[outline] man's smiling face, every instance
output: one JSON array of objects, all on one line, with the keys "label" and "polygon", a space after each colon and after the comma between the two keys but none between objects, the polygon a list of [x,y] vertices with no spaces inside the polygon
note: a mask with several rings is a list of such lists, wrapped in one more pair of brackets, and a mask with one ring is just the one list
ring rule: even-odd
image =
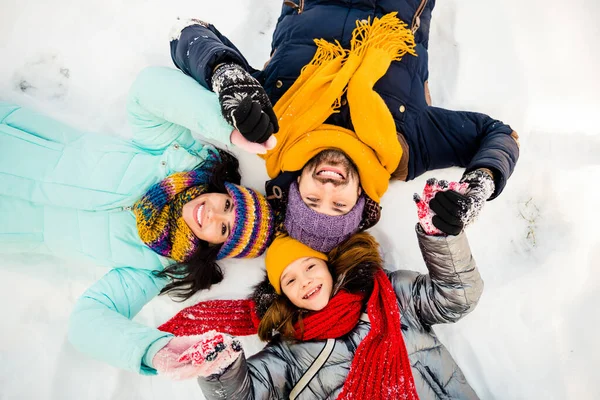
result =
[{"label": "man's smiling face", "polygon": [[321,152],[311,159],[304,167],[298,179],[299,192],[305,204],[319,213],[333,216],[346,214],[354,207],[361,193],[360,181],[357,169],[350,159],[341,151],[334,149],[329,149]]}]

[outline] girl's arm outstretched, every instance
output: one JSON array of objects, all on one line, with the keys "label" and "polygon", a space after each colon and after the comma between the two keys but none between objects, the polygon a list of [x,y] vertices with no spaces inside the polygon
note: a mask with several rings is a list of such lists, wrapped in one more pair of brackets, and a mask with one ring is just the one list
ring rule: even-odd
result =
[{"label": "girl's arm outstretched", "polygon": [[424,326],[429,326],[440,323],[450,323],[455,322],[473,310],[477,304],[482,293],[484,284],[472,255],[465,231],[456,236],[431,236],[426,234],[418,224],[416,228],[420,249],[429,273],[424,275],[414,271],[401,270],[393,272],[390,278],[401,305],[401,309],[412,309],[417,317]]}]

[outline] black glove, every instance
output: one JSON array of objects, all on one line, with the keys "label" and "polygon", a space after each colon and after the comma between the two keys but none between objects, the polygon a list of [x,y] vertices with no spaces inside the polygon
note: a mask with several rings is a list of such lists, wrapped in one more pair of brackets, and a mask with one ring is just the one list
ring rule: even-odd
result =
[{"label": "black glove", "polygon": [[433,225],[443,232],[449,235],[457,235],[468,225],[474,221],[481,210],[486,200],[494,193],[495,187],[493,177],[488,173],[481,170],[475,170],[464,174],[460,182],[468,183],[468,189],[464,195],[452,190],[442,192],[438,192],[430,202],[429,206],[436,214],[432,220]]},{"label": "black glove", "polygon": [[239,65],[231,63],[219,65],[214,72],[211,80],[213,91],[218,94],[222,115],[232,125],[249,141],[259,143],[265,142],[272,134],[277,132],[279,128],[277,118],[267,95],[260,83]]}]

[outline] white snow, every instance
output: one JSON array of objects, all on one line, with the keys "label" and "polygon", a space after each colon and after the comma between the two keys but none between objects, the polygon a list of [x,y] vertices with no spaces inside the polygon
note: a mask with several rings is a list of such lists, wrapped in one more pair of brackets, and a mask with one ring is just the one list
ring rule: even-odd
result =
[{"label": "white snow", "polygon": [[[439,0],[433,18],[430,45],[430,89],[435,106],[484,112],[511,124],[520,133],[522,153],[517,169],[500,198],[486,204],[478,221],[467,231],[486,286],[477,310],[457,324],[435,328],[482,399],[600,399],[597,380],[600,351],[595,335],[600,329],[600,251],[599,218],[600,134],[597,118],[600,107],[600,45],[600,5],[594,0],[559,1],[555,0]],[[268,0],[231,0],[224,2],[180,0],[104,0],[70,1],[0,0],[0,98],[32,107],[82,128],[111,135],[129,135],[125,119],[125,96],[137,72],[147,65],[170,65],[168,34],[177,17],[211,21],[241,49],[256,68],[268,60],[270,38],[282,3]],[[175,382],[159,377],[143,377],[105,365],[77,353],[65,339],[69,312],[79,294],[106,272],[106,268],[29,255],[14,255],[0,260],[0,302],[2,306],[2,328],[0,332],[0,399],[202,399],[195,381]],[[459,179],[460,169],[431,172],[411,183],[394,183],[383,199],[384,217],[372,231],[382,243],[390,267],[424,270],[413,229],[417,219],[412,193],[422,191],[426,178]],[[247,294],[250,286],[262,277],[261,260],[228,263],[225,282],[193,299],[236,298]],[[144,309],[136,319],[156,327],[183,306],[161,296]],[[241,155],[246,184],[262,189],[265,175],[262,163],[252,156]],[[244,347],[255,351],[260,347],[256,339],[245,340]]]}]

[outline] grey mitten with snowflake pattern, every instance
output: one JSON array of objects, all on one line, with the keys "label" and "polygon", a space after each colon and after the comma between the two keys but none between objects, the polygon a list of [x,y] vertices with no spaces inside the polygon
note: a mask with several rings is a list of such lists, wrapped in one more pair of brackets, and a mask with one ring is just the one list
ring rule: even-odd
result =
[{"label": "grey mitten with snowflake pattern", "polygon": [[463,229],[474,221],[480,212],[486,200],[491,197],[495,189],[495,184],[491,174],[481,169],[477,169],[464,174],[460,182],[468,185],[464,194],[451,190],[436,193],[433,199],[429,202],[429,206],[436,214],[432,219],[432,223],[436,228],[445,233],[451,235],[458,235]]},{"label": "grey mitten with snowflake pattern", "polygon": [[226,63],[217,67],[213,74],[211,81],[213,90],[218,96],[224,118],[232,125],[250,142],[263,143],[274,133],[279,129],[277,118],[267,95],[260,83],[239,65],[232,63]]}]

